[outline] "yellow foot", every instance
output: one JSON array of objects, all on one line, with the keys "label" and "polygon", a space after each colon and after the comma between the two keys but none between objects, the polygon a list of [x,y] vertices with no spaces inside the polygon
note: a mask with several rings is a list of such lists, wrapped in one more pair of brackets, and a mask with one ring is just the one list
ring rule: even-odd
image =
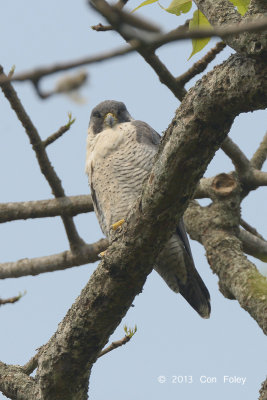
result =
[{"label": "yellow foot", "polygon": [[125,219],[122,219],[120,220],[115,223],[111,225],[111,227],[115,232],[125,221]]},{"label": "yellow foot", "polygon": [[97,255],[101,258],[103,258],[106,252],[107,251],[104,251],[100,253]]}]

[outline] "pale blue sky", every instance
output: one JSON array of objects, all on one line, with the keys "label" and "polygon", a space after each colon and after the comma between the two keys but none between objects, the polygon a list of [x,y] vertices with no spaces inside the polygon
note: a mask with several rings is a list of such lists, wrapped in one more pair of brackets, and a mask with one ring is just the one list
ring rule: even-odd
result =
[{"label": "pale blue sky", "polygon": [[[100,359],[93,368],[90,385],[90,397],[95,400],[114,398],[118,400],[152,399],[191,400],[197,396],[206,400],[243,399],[256,399],[260,385],[266,374],[266,340],[260,328],[236,302],[225,299],[218,290],[217,279],[212,273],[204,256],[204,250],[197,242],[191,242],[197,267],[211,293],[212,311],[210,320],[202,320],[181,297],[171,292],[154,271],[148,278],[143,293],[135,299],[134,304],[110,340],[123,338],[123,325],[138,326],[138,331],[130,343]],[[124,101],[132,115],[137,119],[144,120],[160,133],[168,126],[179,104],[170,91],[162,85],[151,69],[140,56],[133,55],[88,67],[89,82],[81,92],[88,99],[85,105],[76,104],[65,96],[57,96],[45,101],[40,100],[29,83],[15,84],[19,96],[42,137],[47,137],[67,121],[67,112],[71,111],[76,120],[70,131],[49,148],[48,153],[68,195],[89,193],[84,169],[86,132],[91,108],[104,99],[114,99]],[[101,20],[83,1],[64,0],[40,2],[26,0],[22,2],[2,1],[0,29],[0,61],[7,73],[14,63],[17,72],[59,61],[74,59],[124,45],[122,39],[113,32],[95,33],[89,28]],[[0,360],[7,363],[24,364],[34,354],[34,350],[48,340],[85,284],[96,264],[38,276],[5,280],[0,283],[0,297],[7,298],[25,290],[27,294],[18,304],[1,307]],[[51,191],[39,170],[36,160],[25,133],[6,100],[0,96],[1,145],[0,149],[1,189],[0,202],[51,198]],[[1,262],[56,253],[67,249],[67,242],[60,218],[10,222],[0,226],[1,245]],[[229,135],[237,142],[249,157],[253,154],[266,129],[266,111],[238,116]],[[267,237],[266,214],[266,187],[252,194],[244,202],[243,217]],[[189,41],[169,45],[158,53],[175,75],[181,74],[197,60],[198,56],[187,62],[192,47]],[[93,213],[75,217],[80,234],[86,241],[93,242],[103,236]],[[165,30],[171,29],[185,20],[166,13],[155,4],[144,9],[141,13],[158,21]],[[210,175],[233,169],[231,163],[219,150],[206,173]],[[246,377],[245,385],[222,383],[224,375]],[[193,376],[193,383],[172,383],[172,376]],[[215,376],[218,382],[211,384],[200,384],[200,376]],[[50,89],[60,74],[42,81],[43,88]],[[216,58],[217,64],[234,51],[227,49]],[[260,269],[266,272],[266,267],[259,260],[253,260]],[[158,383],[157,376],[166,376],[166,383]],[[129,8],[134,8],[139,1],[129,1]]]}]

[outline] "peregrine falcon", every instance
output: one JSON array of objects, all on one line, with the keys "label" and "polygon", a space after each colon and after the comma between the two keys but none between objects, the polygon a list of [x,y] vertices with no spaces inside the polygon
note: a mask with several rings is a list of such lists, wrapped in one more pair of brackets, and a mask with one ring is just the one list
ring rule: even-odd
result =
[{"label": "peregrine falcon", "polygon": [[[143,182],[151,170],[153,159],[157,151],[160,140],[160,135],[144,122],[133,119],[123,103],[112,100],[102,102],[93,109],[91,114],[87,140],[86,171],[88,175],[95,212],[103,232],[107,237],[111,239],[111,226],[118,222],[123,220],[141,192]],[[189,243],[182,218],[174,233],[161,252],[154,268],[174,292],[180,293],[197,312],[204,318],[209,318],[210,312],[210,295],[195,267]]]}]

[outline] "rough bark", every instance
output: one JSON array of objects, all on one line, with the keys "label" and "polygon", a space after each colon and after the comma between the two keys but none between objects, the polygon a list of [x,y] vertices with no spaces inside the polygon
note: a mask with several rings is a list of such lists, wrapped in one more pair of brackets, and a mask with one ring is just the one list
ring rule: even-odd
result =
[{"label": "rough bark", "polygon": [[0,385],[2,393],[9,398],[19,400],[25,400],[34,399],[38,400],[41,398],[37,394],[36,387],[34,379],[24,374],[21,368],[12,365],[8,365],[0,362]]},{"label": "rough bark", "polygon": [[214,202],[209,207],[201,207],[195,202],[190,205],[185,214],[185,220],[188,231],[193,239],[198,240],[205,248],[208,261],[213,272],[217,274],[219,278],[219,287],[222,293],[226,298],[238,300],[241,307],[247,311],[257,322],[265,334],[267,334],[267,280],[258,271],[255,265],[247,259],[243,252],[242,244],[238,237],[238,233],[240,218],[240,197],[236,193],[226,197],[226,199]]}]

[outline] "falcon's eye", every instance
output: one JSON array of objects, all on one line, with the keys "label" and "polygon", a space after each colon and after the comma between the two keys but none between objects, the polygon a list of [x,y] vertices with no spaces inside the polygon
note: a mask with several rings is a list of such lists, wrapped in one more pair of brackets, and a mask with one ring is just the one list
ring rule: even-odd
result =
[{"label": "falcon's eye", "polygon": [[100,118],[101,118],[101,116],[100,112],[97,111],[93,113],[93,117]]}]

